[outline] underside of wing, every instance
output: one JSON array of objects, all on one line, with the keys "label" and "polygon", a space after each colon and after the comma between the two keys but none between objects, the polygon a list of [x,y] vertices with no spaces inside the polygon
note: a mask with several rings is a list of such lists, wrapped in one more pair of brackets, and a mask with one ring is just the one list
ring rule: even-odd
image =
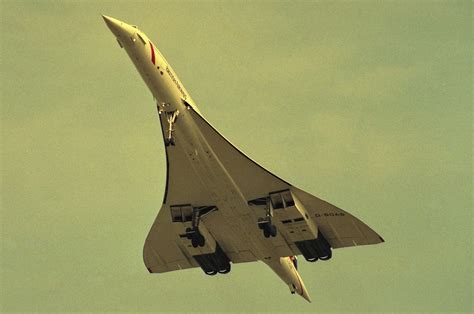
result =
[{"label": "underside of wing", "polygon": [[[280,188],[288,184],[275,177],[249,159],[227,141],[194,111],[188,111],[209,145],[209,150],[213,150],[215,168],[209,168],[206,154],[194,155],[190,145],[199,145],[199,140],[184,147],[178,140],[184,140],[181,136],[179,124],[176,128],[176,145],[166,147],[167,171],[166,188],[162,207],[148,234],[144,248],[144,261],[150,272],[163,272],[202,266],[199,261],[202,256],[220,251],[233,263],[256,261],[257,259],[252,250],[252,244],[241,236],[246,224],[241,222],[246,218],[256,226],[256,222],[247,217],[243,217],[240,224],[236,222],[240,215],[245,216],[245,208],[236,206],[236,210],[229,215],[222,212],[221,208],[230,203],[235,195],[233,187],[244,187],[236,193],[250,198],[265,191],[265,186]],[[190,229],[198,229],[206,238],[204,246],[194,247]],[[165,116],[159,115],[164,137],[166,123]],[[199,228],[195,228],[195,218],[200,218]],[[233,183],[229,187],[229,179]],[[242,203],[246,206],[246,201]]]},{"label": "underside of wing", "polygon": [[[159,273],[195,267],[200,267],[208,274],[214,274],[218,271],[224,273],[230,271],[230,262],[235,263],[251,262],[257,260],[248,243],[242,241],[232,230],[232,224],[228,223],[217,207],[213,206],[199,207],[194,207],[189,204],[177,205],[163,204],[158,215],[151,228],[144,245],[143,256],[146,267],[152,273]],[[198,228],[193,228],[196,215],[200,217],[200,223]]]},{"label": "underside of wing", "polygon": [[384,242],[382,237],[360,220],[347,212],[331,204],[297,188],[293,188],[293,192],[300,200],[304,204],[310,215],[315,221],[320,231],[328,241],[333,248],[337,248],[375,244]]},{"label": "underside of wing", "polygon": [[[184,118],[191,118],[198,131],[184,138],[178,126],[175,131],[176,145],[166,147],[167,167],[166,189],[162,207],[148,234],[144,248],[144,260],[149,272],[158,273],[201,266],[205,273],[229,272],[224,264],[256,261],[270,255],[282,257],[303,254],[305,259],[321,238],[333,248],[338,248],[379,243],[384,241],[378,234],[357,218],[337,207],[295,187],[266,170],[241,152],[210,125],[199,113],[191,109]],[[166,118],[161,115],[160,120],[165,135]],[[267,219],[270,214],[269,207],[273,212],[273,222]],[[185,146],[180,140],[187,141]],[[205,269],[215,269],[209,272]]]},{"label": "underside of wing", "polygon": [[273,193],[290,189],[301,201],[315,221],[319,230],[330,243],[333,248],[337,248],[362,245],[374,244],[383,242],[382,238],[362,221],[343,210],[325,201],[295,187],[266,170],[248,157],[229,142],[202,117],[194,111],[193,116],[199,128],[214,149],[228,171],[237,184],[249,201],[253,200],[258,202]]},{"label": "underside of wing", "polygon": [[287,189],[292,185],[265,169],[242,152],[223,136],[208,122],[198,113],[192,110],[191,113],[194,121],[201,132],[218,157],[223,166],[229,174],[247,200],[252,200],[267,194],[272,191],[277,191]]},{"label": "underside of wing", "polygon": [[155,221],[152,226],[144,245],[143,256],[145,264],[150,273],[159,273],[195,267],[199,267],[199,265],[191,258],[186,253],[182,245],[173,225],[166,204],[161,209]]}]

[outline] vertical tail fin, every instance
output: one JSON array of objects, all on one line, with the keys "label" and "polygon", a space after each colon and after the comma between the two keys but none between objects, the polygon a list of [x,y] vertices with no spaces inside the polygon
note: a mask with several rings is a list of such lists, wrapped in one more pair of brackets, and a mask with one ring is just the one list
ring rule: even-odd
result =
[{"label": "vertical tail fin", "polygon": [[311,299],[302,279],[295,266],[294,257],[282,257],[278,260],[264,261],[290,288],[290,292],[297,293],[309,302],[311,302]]}]

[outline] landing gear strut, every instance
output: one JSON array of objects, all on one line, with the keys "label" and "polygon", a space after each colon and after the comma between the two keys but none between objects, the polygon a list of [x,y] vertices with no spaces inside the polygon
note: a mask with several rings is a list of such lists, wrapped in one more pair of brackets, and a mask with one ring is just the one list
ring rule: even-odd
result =
[{"label": "landing gear strut", "polygon": [[186,228],[186,238],[187,238],[192,241],[191,242],[193,247],[196,248],[199,246],[202,247],[205,245],[205,240],[204,236],[200,233],[199,228],[200,216],[199,209],[197,208],[193,208],[192,217],[192,227],[190,228]]},{"label": "landing gear strut", "polygon": [[198,228],[193,229],[191,228],[186,228],[186,236],[190,241],[191,239],[192,246],[195,248],[199,247],[197,246],[203,247],[205,243],[205,239],[203,235],[200,233]]},{"label": "landing gear strut", "polygon": [[259,218],[257,224],[259,228],[259,229],[263,230],[263,235],[264,233],[265,238],[269,238],[270,236],[275,237],[277,234],[277,230],[276,226],[272,224],[272,212],[269,204],[267,204],[266,210],[266,214],[265,218]]}]

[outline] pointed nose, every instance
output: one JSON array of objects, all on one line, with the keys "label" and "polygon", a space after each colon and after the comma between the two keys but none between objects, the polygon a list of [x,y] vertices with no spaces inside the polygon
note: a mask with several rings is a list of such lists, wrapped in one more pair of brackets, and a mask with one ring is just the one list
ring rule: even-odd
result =
[{"label": "pointed nose", "polygon": [[128,35],[130,31],[131,26],[124,22],[114,18],[104,15],[102,15],[103,18],[105,22],[109,28],[116,37],[124,37]]},{"label": "pointed nose", "polygon": [[310,297],[305,287],[303,291],[302,297],[307,300],[307,301],[311,303],[312,302]]}]

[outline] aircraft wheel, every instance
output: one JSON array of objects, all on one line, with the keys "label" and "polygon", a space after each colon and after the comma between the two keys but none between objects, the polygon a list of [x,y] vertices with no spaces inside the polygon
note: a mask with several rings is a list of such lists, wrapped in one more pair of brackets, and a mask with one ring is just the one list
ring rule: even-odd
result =
[{"label": "aircraft wheel", "polygon": [[169,142],[172,146],[175,146],[175,142],[174,138],[171,138]]},{"label": "aircraft wheel", "polygon": [[270,230],[270,234],[272,237],[276,237],[277,233],[277,229],[275,225],[270,225],[269,230],[270,228],[269,232]]},{"label": "aircraft wheel", "polygon": [[211,271],[205,271],[205,274],[211,276],[213,276],[217,274],[217,271],[213,271],[215,270]]},{"label": "aircraft wheel", "polygon": [[198,237],[197,242],[200,247],[203,247],[205,244],[205,239],[203,235],[199,233],[197,237],[197,239]]},{"label": "aircraft wheel", "polygon": [[193,237],[191,241],[193,248],[197,248],[199,244],[198,243],[198,239],[195,238],[197,237]]},{"label": "aircraft wheel", "polygon": [[264,228],[263,231],[263,235],[264,233],[265,238],[269,238],[270,236],[270,230],[269,232],[268,228]]},{"label": "aircraft wheel", "polygon": [[318,259],[318,257],[312,257],[308,258],[304,258],[309,262],[316,262]]}]

